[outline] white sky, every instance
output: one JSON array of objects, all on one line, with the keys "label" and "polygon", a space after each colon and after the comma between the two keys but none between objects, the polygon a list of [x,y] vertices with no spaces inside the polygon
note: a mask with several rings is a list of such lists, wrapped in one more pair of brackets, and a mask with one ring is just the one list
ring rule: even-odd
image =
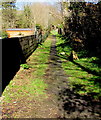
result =
[{"label": "white sky", "polygon": [[60,0],[17,0],[17,2],[58,2]]},{"label": "white sky", "polygon": [[[17,0],[17,2],[50,2],[50,3],[62,1],[62,0],[21,0]],[[86,0],[84,1],[91,2],[91,1],[94,2],[99,1],[97,0]],[[74,0],[63,0],[64,1],[76,1]],[[81,1],[83,0],[79,0],[77,1]]]},{"label": "white sky", "polygon": [[[63,1],[61,0],[17,0],[16,3],[17,8],[22,9],[24,4],[25,3],[38,2],[48,2],[52,4],[55,2]],[[89,2],[93,1],[93,2],[97,3],[98,0],[86,0],[84,0],[88,2],[89,1]],[[62,0],[65,1],[76,1],[74,0]],[[81,1],[83,0],[79,0],[77,1]]]},{"label": "white sky", "polygon": [[16,3],[17,8],[19,9],[23,9],[23,5],[27,3],[38,2],[48,2],[52,4],[52,3],[57,2],[59,1],[57,0],[17,0]]},{"label": "white sky", "polygon": [[53,4],[55,2],[59,2],[61,0],[17,0],[16,3],[17,8],[22,9],[25,2],[26,3],[39,2],[47,2],[51,4]]}]

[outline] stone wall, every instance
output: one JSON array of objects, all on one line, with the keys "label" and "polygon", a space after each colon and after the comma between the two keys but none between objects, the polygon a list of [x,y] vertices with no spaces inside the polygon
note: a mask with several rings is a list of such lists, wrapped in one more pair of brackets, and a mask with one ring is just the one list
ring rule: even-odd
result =
[{"label": "stone wall", "polygon": [[[39,39],[34,35],[30,36],[23,37],[17,38],[19,37],[12,38],[8,38],[2,39],[2,92],[9,83],[12,78],[13,80],[13,78],[18,70],[20,69],[20,64],[25,63],[27,58],[33,53],[38,46],[39,42]],[[43,42],[46,38],[48,36],[48,32],[46,33],[42,36],[42,38],[41,42]]]},{"label": "stone wall", "polygon": [[23,56],[23,60],[22,58],[21,56],[21,60],[23,63],[24,58],[26,60],[34,51],[38,46],[38,39],[36,39],[35,35],[31,35],[33,36],[21,37],[19,39],[19,43],[20,43]]}]

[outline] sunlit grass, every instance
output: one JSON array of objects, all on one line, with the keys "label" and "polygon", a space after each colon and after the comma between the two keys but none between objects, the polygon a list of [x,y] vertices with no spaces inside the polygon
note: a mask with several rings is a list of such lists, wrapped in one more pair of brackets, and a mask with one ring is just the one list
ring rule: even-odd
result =
[{"label": "sunlit grass", "polygon": [[[79,66],[70,61],[69,62],[68,56],[65,55],[70,55],[71,51],[70,45],[66,44],[68,45],[65,44],[65,40],[62,40],[62,39],[58,37],[57,40],[58,41],[57,44],[58,57],[59,55],[62,61],[62,66],[64,70],[69,77],[68,76],[69,84],[74,91],[75,92],[81,95],[90,95],[95,99],[99,99],[101,96],[101,77],[99,76],[93,75],[95,74],[90,74]],[[94,57],[90,57],[92,58],[81,58],[78,60],[76,60],[74,61],[87,69],[91,71],[96,71],[94,72],[100,73],[101,71],[101,64],[97,64],[97,62],[99,62],[98,58]],[[64,51],[64,54],[61,55],[61,53],[63,53]]]},{"label": "sunlit grass", "polygon": [[[90,57],[92,58],[81,58],[80,60],[76,60],[76,62],[80,64],[93,71],[95,71],[101,73],[101,63],[99,64],[94,63],[94,61],[95,61],[99,58],[95,57]],[[99,61],[100,61],[100,60],[99,59]]]}]

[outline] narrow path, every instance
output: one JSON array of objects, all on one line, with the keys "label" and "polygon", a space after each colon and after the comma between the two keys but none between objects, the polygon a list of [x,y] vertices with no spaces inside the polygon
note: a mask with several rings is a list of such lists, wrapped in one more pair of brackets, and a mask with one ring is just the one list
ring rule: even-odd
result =
[{"label": "narrow path", "polygon": [[[56,39],[54,38],[52,42],[51,51],[50,51],[49,68],[48,68],[46,73],[47,77],[47,81],[49,85],[50,84],[48,89],[48,93],[53,94],[53,96],[56,95],[57,101],[58,106],[60,115],[59,118],[78,118],[80,119],[84,118],[99,119],[100,111],[100,102],[96,103],[95,101],[91,102],[93,100],[89,100],[92,98],[86,98],[75,93],[69,86],[68,82],[68,77],[65,73],[62,67],[62,62],[57,55],[56,46]],[[67,60],[66,62],[68,62]]]},{"label": "narrow path", "polygon": [[56,38],[53,38],[52,41],[49,60],[48,64],[49,64],[48,70],[47,68],[44,78],[45,76],[45,80],[48,85],[48,87],[47,92],[50,97],[49,101],[48,99],[50,106],[51,108],[52,106],[52,109],[54,108],[55,111],[53,113],[53,110],[52,110],[52,114],[51,118],[63,118],[64,116],[64,111],[62,111],[61,102],[59,100],[59,91],[65,88],[68,88],[67,84],[68,84],[67,78],[69,77],[64,73],[64,72],[61,66],[61,62],[62,63],[58,56],[57,57],[56,44]]},{"label": "narrow path", "polygon": [[[63,70],[61,66],[61,62],[57,56],[56,47],[56,39],[54,38],[51,39],[51,45],[50,52],[47,64],[49,66],[47,67],[45,72],[43,78],[42,78],[47,85],[47,87],[45,91],[45,95],[40,95],[35,97],[33,94],[30,94],[31,90],[33,93],[34,88],[30,88],[31,78],[34,82],[36,78],[37,80],[37,76],[34,74],[38,65],[35,57],[40,53],[35,52],[30,58],[30,61],[28,61],[29,64],[34,65],[34,67],[30,69],[26,70],[21,70],[19,71],[11,82],[6,89],[6,94],[10,94],[6,97],[10,102],[9,103],[5,102],[3,104],[3,118],[63,118],[63,113],[61,110],[61,105],[59,101],[59,91],[65,87],[67,87],[67,76],[65,75]],[[40,48],[38,49],[43,49],[43,54],[47,54],[48,53],[44,53],[44,48]],[[24,86],[25,88],[25,89],[23,88]],[[11,102],[10,100],[11,98]],[[48,42],[48,39],[47,40]],[[9,96],[10,95],[10,98]]]},{"label": "narrow path", "polygon": [[[33,84],[31,87],[32,82],[39,78],[40,76],[35,76],[36,69],[38,69],[37,67],[39,66],[35,57],[39,57],[37,52],[33,54],[29,62],[29,64],[35,65],[34,66],[34,67],[30,69],[26,70],[19,71],[10,85],[11,86],[12,86],[10,91],[10,87],[7,87],[6,90],[7,94],[8,94],[12,97],[10,98],[9,97],[5,99],[12,99],[11,100],[9,103],[4,102],[3,105],[3,118],[97,118],[97,114],[99,109],[95,110],[97,108],[95,107],[90,105],[90,103],[88,104],[86,100],[82,97],[76,94],[72,91],[68,85],[68,77],[65,73],[62,67],[62,62],[57,55],[56,46],[56,39],[54,36],[51,40],[51,46],[48,62],[44,64],[48,64],[48,66],[45,71],[44,76],[41,76],[42,80],[43,81],[47,84],[47,86],[45,90],[45,95],[41,94],[40,95],[35,97],[32,92],[34,91],[36,86],[33,87]],[[43,49],[43,55],[47,54],[49,53],[45,53],[44,48],[40,48],[38,49]],[[94,109],[96,112],[96,116],[94,116]],[[22,89],[21,88],[21,87],[26,87]],[[19,96],[19,98],[15,97],[16,96]],[[25,86],[22,85],[24,84]],[[14,97],[13,94],[15,95]]]},{"label": "narrow path", "polygon": [[[50,40],[52,40],[50,52],[50,54],[48,62],[49,65],[47,70],[46,71],[44,76],[44,80],[45,82],[48,86],[46,90],[47,95],[47,99],[45,99],[39,103],[38,107],[37,107],[38,109],[36,113],[33,117],[38,118],[63,118],[64,116],[64,111],[62,111],[61,102],[59,100],[59,91],[62,89],[67,88],[67,75],[65,75],[63,70],[61,66],[61,59],[60,61],[57,55],[56,46],[56,39],[54,38]],[[34,108],[33,111],[35,110]]]},{"label": "narrow path", "polygon": [[[65,73],[62,67],[62,62],[57,55],[56,46],[56,39],[54,38],[53,37],[52,41],[50,53],[49,62],[48,61],[49,66],[47,70],[46,69],[45,77],[45,81],[48,85],[47,92],[49,97],[45,102],[44,100],[45,104],[46,105],[43,107],[48,106],[48,112],[45,113],[47,113],[47,117],[45,118],[70,118],[74,119],[78,118],[80,119],[85,118],[89,118],[94,119],[99,118],[100,106],[95,104],[95,102],[91,103],[85,98],[77,94],[69,87],[68,82],[68,77]],[[46,109],[44,109],[43,110],[44,111]],[[50,109],[52,110],[49,110]]]}]

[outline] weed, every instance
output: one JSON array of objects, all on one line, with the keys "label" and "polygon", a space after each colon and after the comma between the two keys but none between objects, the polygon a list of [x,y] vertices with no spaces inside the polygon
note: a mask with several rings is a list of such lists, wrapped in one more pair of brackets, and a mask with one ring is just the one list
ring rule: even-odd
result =
[{"label": "weed", "polygon": [[29,69],[31,67],[29,65],[25,64],[21,64],[20,66],[24,69]]}]

